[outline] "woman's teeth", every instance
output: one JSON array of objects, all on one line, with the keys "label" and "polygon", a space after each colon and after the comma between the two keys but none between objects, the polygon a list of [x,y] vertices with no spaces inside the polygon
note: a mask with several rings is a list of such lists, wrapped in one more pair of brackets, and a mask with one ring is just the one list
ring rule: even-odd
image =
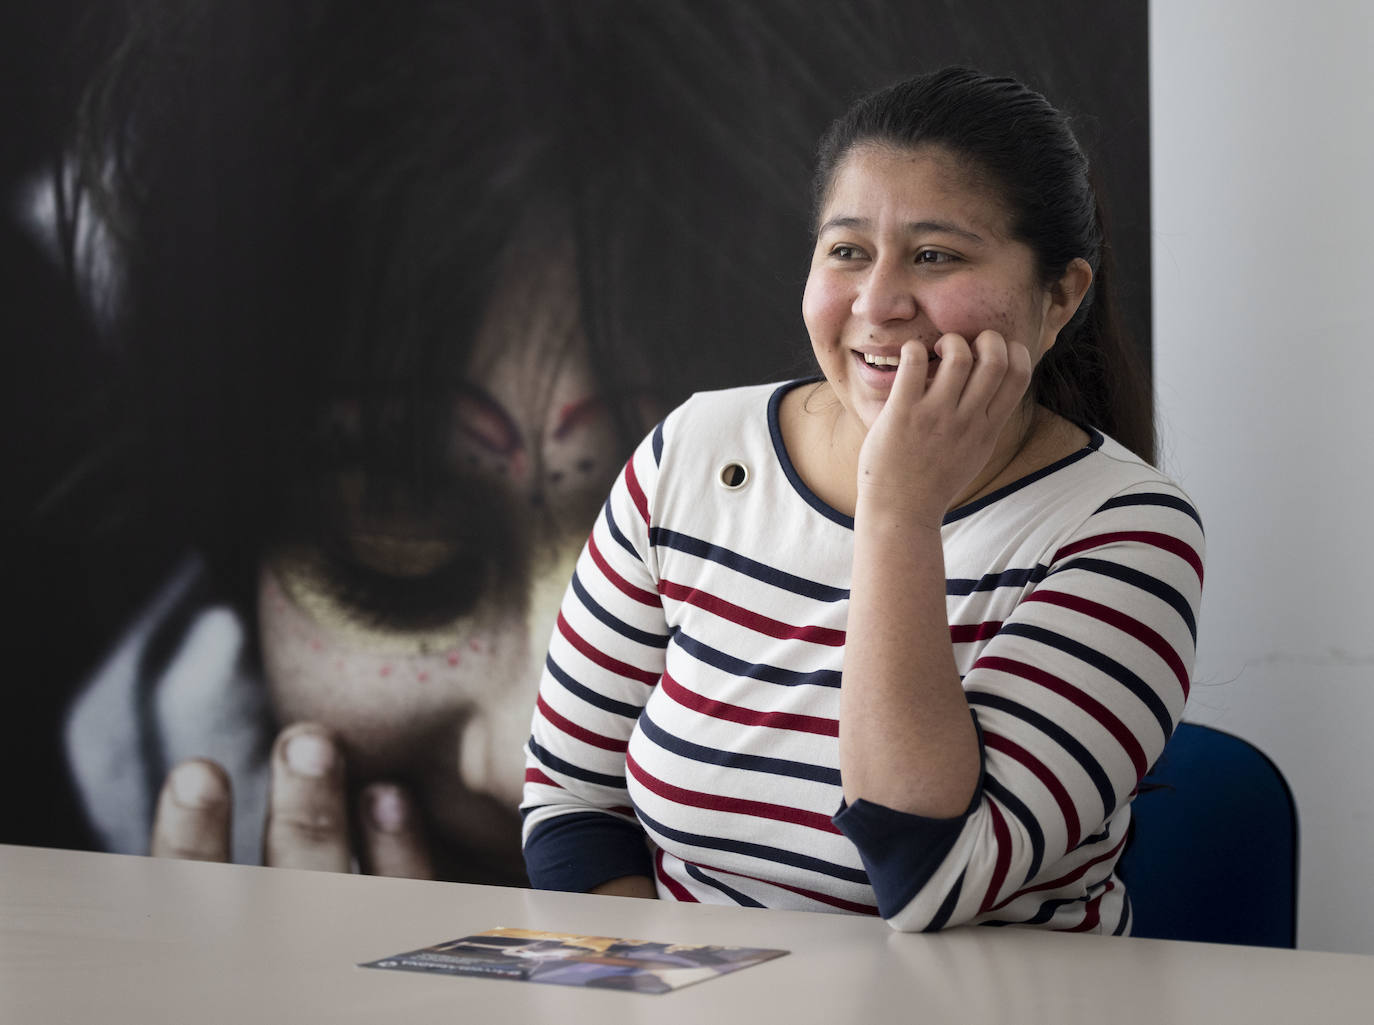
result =
[{"label": "woman's teeth", "polygon": [[870,365],[884,367],[897,367],[900,362],[900,356],[886,356],[863,353],[864,361]]}]

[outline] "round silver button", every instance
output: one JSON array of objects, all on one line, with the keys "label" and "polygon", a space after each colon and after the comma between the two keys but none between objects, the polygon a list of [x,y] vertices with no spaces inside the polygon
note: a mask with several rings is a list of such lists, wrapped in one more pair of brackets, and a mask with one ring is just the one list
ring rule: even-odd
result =
[{"label": "round silver button", "polygon": [[750,474],[747,466],[737,461],[728,461],[720,467],[717,478],[720,485],[727,490],[738,490],[744,487],[748,482]]}]

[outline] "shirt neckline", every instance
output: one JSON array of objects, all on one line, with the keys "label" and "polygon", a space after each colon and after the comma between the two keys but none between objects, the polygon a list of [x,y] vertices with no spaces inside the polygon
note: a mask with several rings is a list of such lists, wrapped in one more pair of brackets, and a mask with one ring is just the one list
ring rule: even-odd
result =
[{"label": "shirt neckline", "polygon": [[[775,455],[786,478],[801,498],[823,516],[849,529],[853,529],[854,519],[825,502],[811,490],[798,473],[783,442],[779,411],[783,397],[796,388],[819,381],[821,377],[817,375],[785,382],[776,387],[770,396],[767,408],[768,427]],[[1083,447],[1037,470],[1031,472],[983,496],[949,511],[942,520],[942,525],[948,525],[972,515],[1014,493],[1082,459],[1101,448],[1106,437],[1094,428],[1079,424],[1090,439]]]}]

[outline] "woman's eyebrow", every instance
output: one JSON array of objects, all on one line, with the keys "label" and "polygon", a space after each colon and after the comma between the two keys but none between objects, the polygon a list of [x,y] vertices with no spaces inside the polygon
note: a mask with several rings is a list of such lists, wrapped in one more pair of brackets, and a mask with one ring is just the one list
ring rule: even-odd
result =
[{"label": "woman's eyebrow", "polygon": [[980,235],[967,228],[949,222],[939,221],[921,221],[917,222],[909,222],[905,227],[908,234],[928,234],[932,233],[949,234],[978,243],[982,243],[986,240]]},{"label": "woman's eyebrow", "polygon": [[[904,227],[906,233],[912,235],[931,234],[935,233],[953,235],[980,244],[986,241],[984,237],[968,229],[946,221],[923,220],[914,222],[908,222]],[[872,222],[866,218],[847,216],[839,216],[827,220],[819,227],[818,235],[834,229],[871,230]]]}]

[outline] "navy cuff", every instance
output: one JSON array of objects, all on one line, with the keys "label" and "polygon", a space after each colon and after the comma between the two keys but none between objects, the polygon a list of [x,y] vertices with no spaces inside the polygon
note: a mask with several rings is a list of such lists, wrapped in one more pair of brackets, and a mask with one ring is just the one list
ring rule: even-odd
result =
[{"label": "navy cuff", "polygon": [[843,802],[832,822],[856,847],[877,899],[880,915],[885,919],[892,918],[911,902],[948,856],[970,815],[979,807],[983,792],[983,755],[982,732],[979,726],[980,776],[968,807],[960,815],[950,818],[937,818],[898,811],[861,798],[852,805]]},{"label": "navy cuff", "polygon": [[562,815],[544,822],[534,828],[524,845],[523,852],[531,886],[538,889],[584,892],[615,878],[636,875],[653,877],[652,862],[645,835],[638,825],[605,813],[595,812],[581,812]]}]

